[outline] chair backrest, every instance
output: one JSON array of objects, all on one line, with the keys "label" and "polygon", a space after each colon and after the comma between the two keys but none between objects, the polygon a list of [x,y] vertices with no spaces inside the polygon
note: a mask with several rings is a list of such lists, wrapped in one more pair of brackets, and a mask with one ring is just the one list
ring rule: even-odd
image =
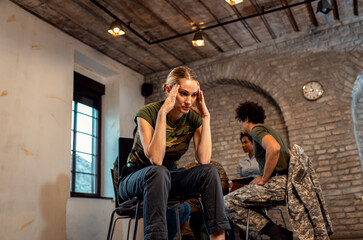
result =
[{"label": "chair backrest", "polygon": [[133,143],[133,139],[131,138],[119,138],[119,155],[114,162],[114,166],[111,170],[111,174],[113,185],[115,197],[116,207],[118,207],[121,201],[120,200],[118,193],[118,182],[120,174],[122,169],[126,164],[128,156],[131,151]]},{"label": "chair backrest", "polygon": [[119,169],[117,169],[113,168],[115,169],[110,169],[111,173],[112,180],[113,184],[113,186],[115,197],[115,207],[117,208],[119,205],[118,188],[118,173],[116,176],[115,172]]},{"label": "chair backrest", "polygon": [[118,176],[122,175],[121,174],[122,167],[126,165],[127,161],[127,159],[132,149],[134,139],[132,138],[126,138],[120,137],[119,139],[119,143],[118,162]]}]

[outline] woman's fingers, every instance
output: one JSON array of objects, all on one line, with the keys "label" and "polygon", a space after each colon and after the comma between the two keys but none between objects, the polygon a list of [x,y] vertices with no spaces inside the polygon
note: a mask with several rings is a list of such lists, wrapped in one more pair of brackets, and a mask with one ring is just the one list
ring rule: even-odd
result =
[{"label": "woman's fingers", "polygon": [[179,84],[175,84],[172,88],[169,94],[169,96],[172,95],[170,96],[176,97],[177,94],[180,86]]},{"label": "woman's fingers", "polygon": [[198,92],[198,96],[196,102],[196,106],[191,108],[194,111],[202,117],[205,116],[209,115],[209,112],[205,103],[204,98],[203,92],[200,89]]},{"label": "woman's fingers", "polygon": [[171,111],[173,108],[175,104],[176,98],[179,88],[179,84],[175,84],[171,90],[170,91],[167,98],[166,99],[163,105],[163,106],[167,113]]}]

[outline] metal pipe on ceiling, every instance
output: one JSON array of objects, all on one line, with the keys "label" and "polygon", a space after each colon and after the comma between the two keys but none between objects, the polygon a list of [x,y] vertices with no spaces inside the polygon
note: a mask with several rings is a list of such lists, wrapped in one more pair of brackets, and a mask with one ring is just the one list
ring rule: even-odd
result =
[{"label": "metal pipe on ceiling", "polygon": [[[153,44],[159,43],[177,38],[179,38],[199,31],[199,29],[190,31],[188,32],[178,34],[164,38],[150,41],[143,36],[131,27],[130,24],[124,22],[111,12],[105,7],[95,0],[90,0],[92,3],[116,20],[121,21],[122,25],[141,39],[146,43],[150,45]],[[288,5],[282,7],[269,10],[243,17],[231,20],[208,26],[202,28],[203,31],[207,30],[233,23],[243,20],[244,20],[260,16],[279,11],[292,8],[300,5],[313,2],[318,0],[306,0],[304,1]]]}]

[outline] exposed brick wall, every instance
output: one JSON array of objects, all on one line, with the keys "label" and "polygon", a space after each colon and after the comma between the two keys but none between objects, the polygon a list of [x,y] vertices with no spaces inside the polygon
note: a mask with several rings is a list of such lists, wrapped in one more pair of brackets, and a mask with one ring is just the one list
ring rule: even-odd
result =
[{"label": "exposed brick wall", "polygon": [[[271,103],[268,98],[252,89],[244,87],[229,84],[227,85],[221,85],[208,89],[204,90],[207,106],[211,113],[211,125],[213,148],[213,153],[212,160],[221,163],[224,167],[230,179],[236,178],[237,170],[237,163],[239,159],[243,159],[246,154],[242,151],[242,146],[239,140],[240,131],[240,125],[235,118],[235,109],[242,101],[249,100],[258,102],[264,107],[267,117],[265,123],[274,127],[287,139],[287,130],[278,107]],[[180,165],[183,166],[187,163],[195,160],[193,148],[192,146],[180,162]]]},{"label": "exposed brick wall", "polygon": [[[362,168],[358,147],[355,134],[361,139],[363,126],[362,114],[363,108],[362,93],[355,90],[357,78],[363,69],[363,17],[357,20],[346,21],[307,32],[298,33],[292,37],[275,40],[249,48],[217,55],[216,57],[196,62],[189,65],[197,72],[212,116],[213,158],[225,166],[228,174],[233,178],[235,173],[234,161],[243,156],[238,137],[239,127],[234,118],[234,110],[238,103],[246,99],[258,100],[266,109],[268,120],[293,144],[300,144],[312,159],[322,187],[336,233],[331,238],[339,239],[344,238],[363,237],[363,191]],[[303,98],[301,88],[307,82],[314,80],[321,82],[325,90],[324,96],[317,101],[310,102]],[[168,72],[166,71],[146,76],[146,81],[160,87]],[[146,100],[149,102],[163,98],[161,88]],[[356,104],[352,103],[352,91],[356,96]],[[188,159],[193,157],[188,151]],[[353,111],[357,117],[353,120]]]}]

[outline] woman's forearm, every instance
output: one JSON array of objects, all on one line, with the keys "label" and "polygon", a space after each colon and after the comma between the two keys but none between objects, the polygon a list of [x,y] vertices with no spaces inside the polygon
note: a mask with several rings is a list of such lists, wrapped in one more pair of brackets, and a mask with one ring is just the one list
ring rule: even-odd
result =
[{"label": "woman's forearm", "polygon": [[167,114],[162,110],[160,110],[158,114],[154,133],[152,139],[148,148],[148,156],[147,156],[153,165],[162,165],[165,154],[166,144],[166,118]]},{"label": "woman's forearm", "polygon": [[198,161],[202,164],[209,164],[211,159],[212,151],[211,128],[210,130],[210,117],[209,115],[202,118],[202,129],[200,142],[198,147],[197,152]]}]

